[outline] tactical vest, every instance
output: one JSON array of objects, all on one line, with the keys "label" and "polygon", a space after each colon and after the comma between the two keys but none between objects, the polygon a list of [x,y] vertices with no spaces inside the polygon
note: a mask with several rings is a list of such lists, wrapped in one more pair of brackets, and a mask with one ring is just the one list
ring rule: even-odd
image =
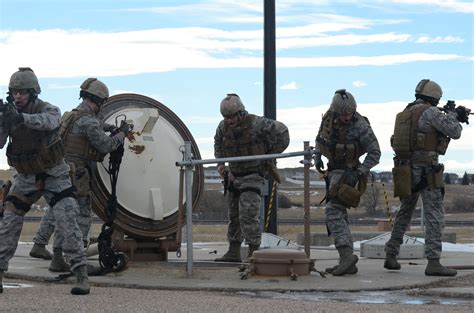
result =
[{"label": "tactical vest", "polygon": [[[250,156],[253,155],[261,155],[266,153],[265,144],[258,139],[253,129],[257,116],[252,114],[248,114],[241,124],[234,128],[224,126],[223,133],[223,151],[225,157]],[[234,175],[254,173],[260,173],[264,174],[266,171],[265,163],[261,161],[257,160],[256,161],[242,162],[231,162],[229,165],[231,171]]]},{"label": "tactical vest", "polygon": [[[347,132],[349,128],[349,125],[343,125],[337,122],[337,118],[335,113],[328,110],[323,117],[322,121],[316,140],[316,144],[321,152],[329,161],[328,165],[331,170],[349,167],[356,167],[359,163],[359,157],[364,154],[359,142],[355,140],[347,140]],[[357,120],[364,117],[355,111],[354,118]]]},{"label": "tactical vest", "polygon": [[428,104],[424,104],[422,105],[413,105],[408,107],[403,111],[397,114],[395,123],[394,132],[391,139],[391,145],[397,156],[400,160],[406,160],[410,159],[411,155],[414,151],[433,151],[439,154],[444,155],[447,149],[450,140],[450,138],[435,130],[428,132],[423,132],[419,131],[418,124],[420,118],[423,113],[432,106]]},{"label": "tactical vest", "polygon": [[[38,130],[26,127],[26,124],[21,124],[10,133],[10,141],[7,147],[7,152],[6,152],[8,164],[16,169],[18,173],[25,174],[37,174],[42,173],[58,164],[64,158],[64,148],[59,136],[52,142],[48,144],[48,138],[59,129],[51,130]],[[27,114],[40,114],[48,104],[38,99],[34,103],[30,103],[24,108],[23,112]]]},{"label": "tactical vest", "polygon": [[72,112],[65,112],[62,118],[61,129],[61,137],[64,143],[66,160],[80,166],[87,166],[89,161],[102,162],[105,156],[105,154],[100,153],[89,141],[85,134],[72,134],[71,131],[74,124],[80,118],[87,115],[92,115],[88,112],[74,109]]}]

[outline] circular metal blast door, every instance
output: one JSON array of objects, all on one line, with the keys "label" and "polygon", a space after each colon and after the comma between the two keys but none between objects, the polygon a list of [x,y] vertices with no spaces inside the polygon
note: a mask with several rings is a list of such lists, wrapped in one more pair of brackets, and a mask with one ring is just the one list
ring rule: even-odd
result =
[{"label": "circular metal blast door", "polygon": [[[115,124],[124,118],[130,123],[134,123],[134,140],[125,139],[124,148],[125,150],[121,165],[116,189],[118,205],[114,226],[124,231],[129,237],[137,239],[153,239],[166,236],[177,232],[178,219],[179,177],[179,168],[175,166],[175,162],[183,159],[180,150],[186,140],[192,143],[192,152],[195,159],[201,159],[198,148],[191,134],[185,125],[171,110],[161,103],[146,96],[135,94],[121,94],[110,97],[99,114],[100,121],[110,124]],[[92,189],[93,187],[92,204],[93,211],[103,220],[107,220],[107,203],[111,193],[110,177],[106,170],[110,161],[107,155],[102,163],[97,163],[93,170]],[[193,208],[195,208],[202,192],[204,178],[202,166],[198,166],[194,172],[193,179]]]}]

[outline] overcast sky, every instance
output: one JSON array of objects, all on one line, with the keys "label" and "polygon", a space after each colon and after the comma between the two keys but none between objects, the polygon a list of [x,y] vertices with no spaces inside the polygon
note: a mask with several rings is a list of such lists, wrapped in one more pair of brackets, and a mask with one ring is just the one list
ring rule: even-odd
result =
[{"label": "overcast sky", "polygon": [[[213,136],[220,117],[219,102],[228,92],[238,93],[250,113],[261,114],[263,110],[263,1],[237,1],[211,0],[205,1],[75,0],[0,0],[0,94],[4,99],[10,75],[21,66],[31,66],[39,78],[42,89],[40,98],[60,107],[62,112],[77,107],[79,86],[86,77],[97,77],[105,82],[113,94],[131,92],[146,95],[158,100],[175,112],[189,128],[198,145],[203,158],[213,158]],[[444,0],[340,0],[276,0],[277,74],[277,118],[287,124],[290,130],[291,144],[286,152],[302,150],[303,141],[308,140],[313,144],[322,115],[327,109],[335,90],[345,88],[354,95],[358,103],[358,111],[369,118],[382,149],[381,163],[372,170],[383,171],[391,170],[393,153],[388,142],[393,130],[395,115],[414,99],[414,89],[419,80],[428,78],[439,83],[444,91],[442,105],[448,100],[474,108],[473,23],[474,5],[472,1]],[[461,140],[452,141],[447,154],[441,158],[448,172],[474,173],[474,132],[472,126],[464,124]],[[279,167],[300,167],[298,157],[279,161]],[[7,168],[4,148],[0,158],[0,168]]]}]

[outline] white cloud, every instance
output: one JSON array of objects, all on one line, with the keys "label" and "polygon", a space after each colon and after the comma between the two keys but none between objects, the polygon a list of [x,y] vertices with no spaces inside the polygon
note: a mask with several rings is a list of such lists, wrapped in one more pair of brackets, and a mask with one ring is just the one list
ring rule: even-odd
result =
[{"label": "white cloud", "polygon": [[[6,85],[10,74],[16,71],[18,66],[31,66],[39,77],[87,77],[91,75],[103,77],[140,74],[145,73],[171,71],[182,68],[262,68],[261,43],[261,35],[251,31],[228,32],[215,29],[201,28],[184,28],[180,29],[157,29],[140,31],[105,33],[83,30],[74,30],[68,31],[59,29],[24,31],[0,31],[0,50],[2,54],[0,61],[0,84]],[[378,66],[427,61],[465,60],[466,57],[454,54],[409,53],[396,55],[360,56],[277,58],[277,66],[282,67],[340,67],[373,65]],[[88,58],[87,62],[77,62],[83,59],[83,41],[95,47],[93,58]],[[242,49],[257,51],[258,45],[258,56],[250,56],[246,53],[241,55]],[[30,46],[45,46],[49,49],[38,49],[34,54],[30,53]],[[302,43],[295,39],[293,46],[304,47]],[[363,38],[355,36],[352,45]],[[372,41],[374,37],[369,35],[367,40]],[[378,40],[384,40],[382,35]],[[208,38],[218,38],[213,41]]]},{"label": "white cloud", "polygon": [[418,43],[460,43],[464,42],[464,39],[459,37],[454,36],[450,36],[440,37],[442,36],[435,37],[425,36],[421,36],[415,41]]},{"label": "white cloud", "polygon": [[358,80],[357,81],[353,81],[352,84],[354,87],[359,88],[367,86],[367,84],[365,82]]},{"label": "white cloud", "polygon": [[389,0],[392,2],[398,4],[418,5],[422,5],[434,7],[437,7],[444,10],[451,10],[456,12],[465,13],[474,13],[474,4],[470,1],[445,0]]},{"label": "white cloud", "polygon": [[280,87],[281,90],[295,90],[299,89],[299,86],[297,85],[295,81],[293,81],[289,83],[281,86]]}]

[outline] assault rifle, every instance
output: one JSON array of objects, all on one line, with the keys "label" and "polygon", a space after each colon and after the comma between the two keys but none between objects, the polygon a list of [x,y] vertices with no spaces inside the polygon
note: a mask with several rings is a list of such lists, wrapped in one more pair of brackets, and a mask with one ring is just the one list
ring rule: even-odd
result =
[{"label": "assault rifle", "polygon": [[438,108],[442,111],[445,112],[454,112],[458,115],[457,119],[462,123],[464,123],[469,124],[468,117],[469,119],[469,115],[473,115],[474,113],[471,113],[471,109],[469,109],[463,106],[456,106],[455,101],[453,100],[448,100],[446,104],[442,108]]},{"label": "assault rifle", "polygon": [[11,128],[12,124],[11,121],[5,120],[4,115],[5,117],[6,113],[16,109],[15,105],[14,104],[8,96],[7,98],[7,102],[4,102],[3,99],[0,99],[0,127],[2,127],[4,131],[6,131]]}]

